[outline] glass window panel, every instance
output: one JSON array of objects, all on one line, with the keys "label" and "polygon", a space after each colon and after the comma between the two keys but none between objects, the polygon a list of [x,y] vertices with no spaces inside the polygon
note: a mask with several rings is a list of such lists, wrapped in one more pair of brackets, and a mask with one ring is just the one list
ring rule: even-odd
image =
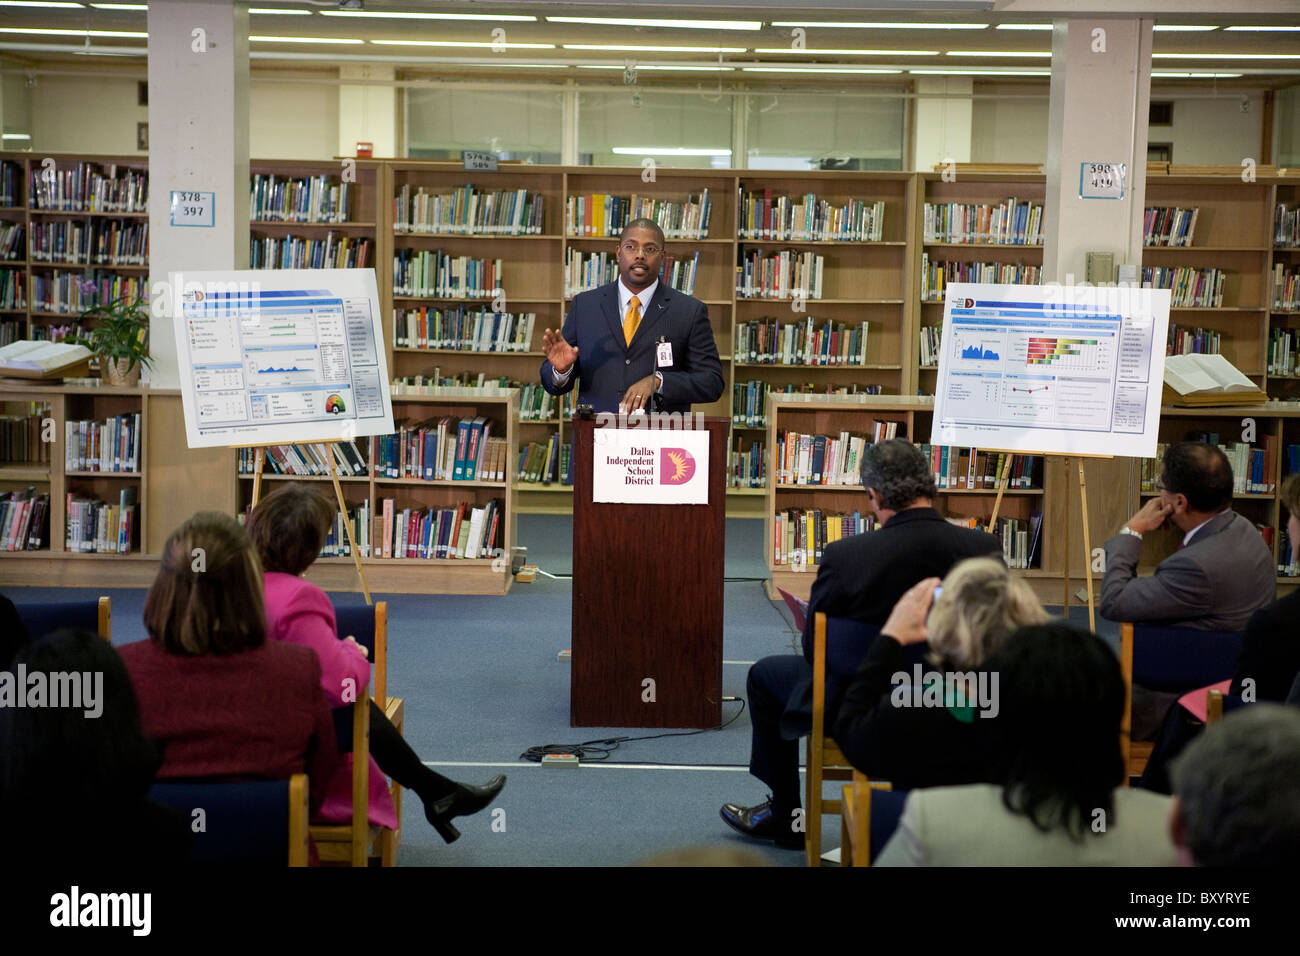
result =
[{"label": "glass window panel", "polygon": [[541,90],[468,90],[449,88],[412,88],[407,91],[407,151],[410,158],[459,159],[463,150],[493,152],[502,160],[519,160],[550,164],[561,163],[562,111],[562,93]]},{"label": "glass window panel", "polygon": [[[732,96],[724,95],[712,101],[700,95],[656,92],[630,88],[611,92],[582,92],[579,97],[578,114],[579,126],[578,139],[579,163],[586,165],[611,166],[640,166],[644,158],[649,157],[664,165],[695,168],[731,168]],[[675,149],[713,150],[713,155],[686,155],[662,151]],[[619,148],[637,150],[630,154],[614,153]]]},{"label": "glass window panel", "polygon": [[901,98],[840,96],[833,93],[755,92],[749,95],[746,116],[748,167],[755,169],[808,169],[901,170],[903,161],[905,101]]}]

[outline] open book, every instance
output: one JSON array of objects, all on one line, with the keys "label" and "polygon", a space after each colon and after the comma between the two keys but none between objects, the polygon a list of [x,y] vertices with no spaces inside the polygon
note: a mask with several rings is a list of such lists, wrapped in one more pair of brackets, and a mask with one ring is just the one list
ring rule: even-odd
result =
[{"label": "open book", "polygon": [[1188,354],[1166,357],[1164,367],[1165,401],[1176,405],[1247,405],[1267,402],[1267,395],[1255,384],[1220,354]]},{"label": "open book", "polygon": [[0,375],[28,378],[62,377],[87,368],[92,352],[86,347],[69,343],[24,340],[15,342],[0,348]]}]

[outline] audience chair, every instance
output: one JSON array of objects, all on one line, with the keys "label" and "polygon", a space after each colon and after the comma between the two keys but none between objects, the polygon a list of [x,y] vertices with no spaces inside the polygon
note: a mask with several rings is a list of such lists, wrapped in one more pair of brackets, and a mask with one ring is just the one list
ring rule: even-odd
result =
[{"label": "audience chair", "polygon": [[111,597],[101,596],[97,600],[15,603],[15,607],[21,620],[32,638],[37,638],[63,628],[80,628],[93,631],[111,644]]},{"label": "audience chair", "polygon": [[[201,864],[264,864],[284,865],[286,850],[288,867],[308,866],[308,776],[300,773],[286,780],[271,781],[213,782],[156,782],[149,791],[149,799],[172,809],[184,817],[192,834],[190,862]],[[196,810],[202,811],[202,828],[196,831],[198,817]]]},{"label": "audience chair", "polygon": [[889,782],[871,781],[863,774],[855,769],[852,775],[852,783],[842,787],[841,841],[841,867],[865,867],[870,865],[873,845],[883,845],[898,822],[898,813],[887,813],[892,821],[882,839],[880,822],[872,813],[873,801],[879,792],[892,792],[892,786]]},{"label": "audience chair", "polygon": [[369,824],[369,775],[370,697],[368,688],[360,688],[356,702],[352,706],[352,779],[351,794],[352,816],[348,824],[314,824],[308,829],[322,863],[344,864],[355,867],[366,867],[371,858],[378,858],[383,863],[383,828]]},{"label": "audience chair", "polygon": [[1221,721],[1226,714],[1246,706],[1246,702],[1238,695],[1228,695],[1218,690],[1210,689],[1207,693],[1206,726],[1211,726]]},{"label": "audience chair", "polygon": [[820,866],[822,814],[842,814],[842,802],[838,799],[823,799],[823,780],[847,781],[851,779],[852,768],[836,743],[826,732],[825,721],[828,678],[838,678],[838,685],[843,688],[855,673],[878,631],[876,627],[852,619],[829,618],[822,612],[817,612],[814,623],[812,706],[812,728],[807,745],[805,816],[805,847],[808,866]]},{"label": "audience chair", "polygon": [[[400,734],[404,731],[404,700],[387,696],[387,602],[379,601],[374,606],[360,605],[335,608],[337,633],[340,640],[350,636],[367,649],[372,666],[373,699]],[[382,866],[395,866],[395,854],[401,842],[401,787],[395,780],[390,783],[390,792],[399,823],[397,830],[383,829],[380,835],[380,858]]]},{"label": "audience chair", "polygon": [[1156,627],[1125,622],[1120,625],[1120,663],[1125,685],[1125,706],[1121,728],[1121,746],[1128,777],[1141,775],[1152,751],[1153,741],[1131,741],[1133,685],[1137,684],[1155,691],[1185,692],[1223,680],[1233,673],[1243,642],[1242,632],[1210,631],[1181,627]]}]

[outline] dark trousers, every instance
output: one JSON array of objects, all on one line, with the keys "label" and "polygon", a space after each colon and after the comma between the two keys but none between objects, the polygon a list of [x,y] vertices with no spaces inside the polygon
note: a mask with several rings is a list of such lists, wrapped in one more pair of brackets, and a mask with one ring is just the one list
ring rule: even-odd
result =
[{"label": "dark trousers", "polygon": [[1170,708],[1161,726],[1140,782],[1141,788],[1164,794],[1172,794],[1172,784],[1169,772],[1170,764],[1204,729],[1205,725],[1182,706],[1177,704]]},{"label": "dark trousers", "polygon": [[[457,784],[426,767],[372,698],[370,702],[370,753],[382,771],[405,788],[417,794],[423,802],[435,801],[452,792]],[[352,748],[352,706],[342,706],[332,711],[339,753],[350,753]]]},{"label": "dark trousers", "polygon": [[[800,683],[810,680],[812,667],[801,655],[785,654],[766,657],[751,666],[747,680],[747,694],[751,714],[752,732],[750,772],[771,789],[774,814],[787,819],[792,810],[800,806],[799,751],[798,737],[789,737],[801,721],[791,721],[786,709],[792,693]],[[802,730],[805,735],[812,730],[809,720]]]}]

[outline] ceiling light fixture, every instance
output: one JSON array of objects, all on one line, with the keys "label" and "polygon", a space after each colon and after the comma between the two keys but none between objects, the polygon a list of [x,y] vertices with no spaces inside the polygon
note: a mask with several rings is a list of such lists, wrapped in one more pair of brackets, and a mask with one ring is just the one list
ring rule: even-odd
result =
[{"label": "ceiling light fixture", "polygon": [[536,22],[538,17],[530,15],[500,15],[453,13],[344,10],[321,10],[319,15],[332,17],[383,19],[421,19],[499,22],[497,21],[525,22]]},{"label": "ceiling light fixture", "polygon": [[565,43],[560,46],[565,49],[593,51],[612,51],[678,53],[716,54],[723,53],[744,53],[748,49],[744,47],[706,47],[684,46],[629,45],[606,44],[571,44]]},{"label": "ceiling light fixture", "polygon": [[558,16],[546,16],[547,22],[616,26],[635,26],[683,29],[735,30],[752,31],[760,30],[763,25],[761,21],[663,19],[641,18],[613,18]]},{"label": "ceiling light fixture", "polygon": [[777,48],[758,48],[755,52],[762,54],[834,55],[896,56],[935,56],[939,55],[938,51],[930,50],[891,50],[869,49],[792,49],[787,46]]}]

